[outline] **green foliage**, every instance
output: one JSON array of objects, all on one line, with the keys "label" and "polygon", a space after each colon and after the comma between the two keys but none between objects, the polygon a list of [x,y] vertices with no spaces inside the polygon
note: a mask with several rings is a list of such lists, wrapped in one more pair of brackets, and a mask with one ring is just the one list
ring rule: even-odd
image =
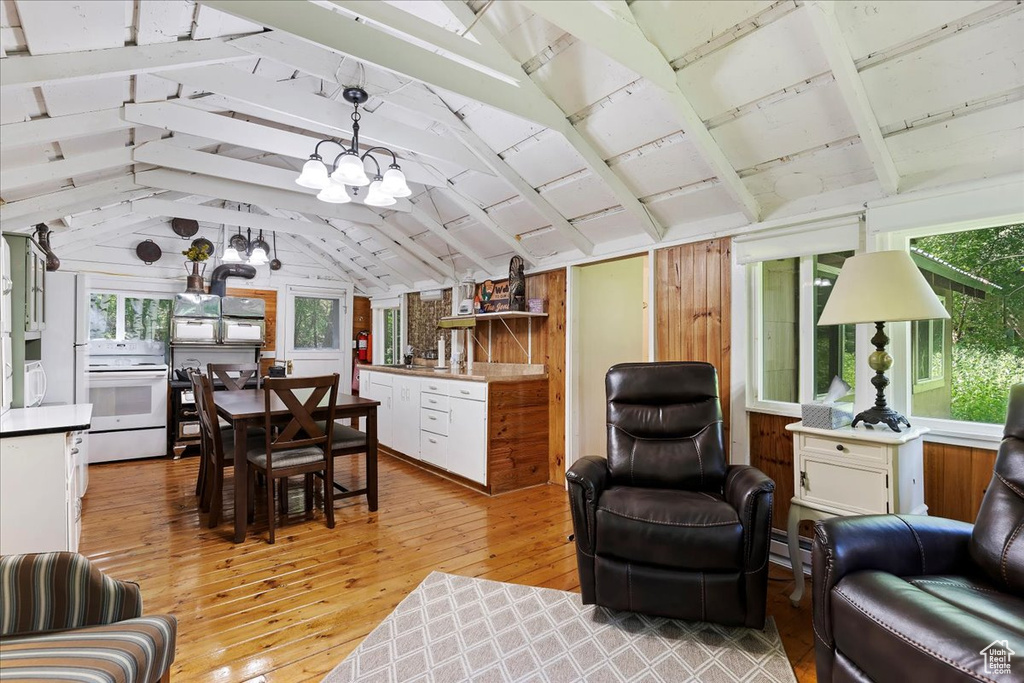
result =
[{"label": "green foliage", "polygon": [[125,339],[132,340],[140,340],[169,341],[169,326],[172,308],[172,301],[167,299],[134,298],[128,297],[125,301]]},{"label": "green foliage", "polygon": [[191,262],[202,262],[206,260],[210,257],[209,247],[205,244],[198,245],[192,244],[189,248],[180,252]]},{"label": "green foliage", "polygon": [[296,349],[340,349],[339,342],[337,299],[332,299],[309,297],[295,297],[294,330],[294,345]]},{"label": "green foliage", "polygon": [[952,408],[951,419],[1001,424],[1005,421],[1008,402],[1008,390],[1011,385],[1024,381],[1024,357],[1008,351],[993,351],[983,345],[960,343],[953,346]]},{"label": "green foliage", "polygon": [[113,294],[93,293],[90,296],[89,328],[90,332],[90,339],[105,340],[115,339],[117,323],[117,296]]}]

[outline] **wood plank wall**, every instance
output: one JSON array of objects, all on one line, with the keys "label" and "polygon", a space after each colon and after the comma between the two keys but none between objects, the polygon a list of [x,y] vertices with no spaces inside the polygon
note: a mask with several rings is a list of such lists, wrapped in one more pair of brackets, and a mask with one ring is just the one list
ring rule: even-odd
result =
[{"label": "wood plank wall", "polygon": [[[544,299],[548,318],[532,321],[532,356],[534,363],[541,363],[546,366],[549,377],[548,401],[549,407],[549,444],[548,477],[551,482],[559,484],[564,483],[565,456],[566,326],[566,269],[561,269],[528,275],[526,279],[526,297]],[[475,360],[480,362],[527,363],[526,355],[502,323],[495,321],[490,323],[490,353],[488,357],[486,324],[478,330],[479,345],[475,348]],[[508,321],[509,327],[523,345],[527,346],[527,320]]]},{"label": "wood plank wall", "polygon": [[[996,452],[989,449],[973,448],[925,442],[924,447],[925,502],[928,506],[930,515],[973,522],[992,476]],[[799,421],[797,418],[749,412],[750,444],[750,462],[776,481],[775,503],[773,513],[773,527],[785,531],[794,483],[792,434],[784,429],[787,424]],[[806,522],[801,527],[801,535],[809,536]]]},{"label": "wood plank wall", "polygon": [[709,362],[717,368],[725,429],[725,442],[728,449],[730,420],[729,393],[731,370],[731,239],[726,237],[657,250],[655,260],[656,359],[660,361],[680,360]]},{"label": "wood plank wall", "polygon": [[269,373],[269,367],[276,363],[276,357],[268,356],[266,352],[273,352],[276,356],[277,324],[278,326],[277,303],[278,290],[272,289],[227,288],[226,295],[236,297],[259,298],[265,301],[265,342],[262,348],[263,355],[260,360],[261,374],[265,376]]}]

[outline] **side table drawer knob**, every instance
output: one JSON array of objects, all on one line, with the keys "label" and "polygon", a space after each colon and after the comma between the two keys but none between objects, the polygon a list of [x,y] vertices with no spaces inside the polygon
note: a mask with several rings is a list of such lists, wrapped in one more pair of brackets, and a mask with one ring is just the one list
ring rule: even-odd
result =
[{"label": "side table drawer knob", "polygon": [[841,444],[837,444],[835,449],[841,452],[845,450],[844,446]]}]

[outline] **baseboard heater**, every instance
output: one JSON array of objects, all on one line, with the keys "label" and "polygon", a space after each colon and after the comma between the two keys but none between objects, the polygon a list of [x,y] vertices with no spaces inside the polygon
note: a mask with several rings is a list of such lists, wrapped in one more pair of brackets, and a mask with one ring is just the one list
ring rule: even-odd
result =
[{"label": "baseboard heater", "polygon": [[[786,532],[773,528],[770,537],[770,561],[788,569],[792,569],[792,564],[790,560],[788,542],[788,537]],[[805,574],[809,574],[811,566],[811,541],[803,537],[800,537],[800,554]]]}]

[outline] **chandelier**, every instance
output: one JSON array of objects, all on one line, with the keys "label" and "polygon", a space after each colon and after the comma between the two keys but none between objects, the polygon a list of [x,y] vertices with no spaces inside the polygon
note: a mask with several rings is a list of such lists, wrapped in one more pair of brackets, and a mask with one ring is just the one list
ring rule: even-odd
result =
[{"label": "chandelier", "polygon": [[[327,203],[342,204],[352,200],[346,186],[355,188],[353,193],[358,193],[358,187],[369,186],[364,203],[371,206],[383,207],[395,204],[397,197],[407,197],[411,195],[405,176],[397,162],[397,157],[390,149],[380,146],[371,147],[360,154],[359,145],[359,106],[369,100],[366,91],[358,87],[348,87],[343,92],[343,98],[354,106],[352,116],[352,145],[350,149],[337,140],[329,138],[319,141],[295,182],[302,187],[319,190],[316,198]],[[342,151],[334,160],[330,172],[319,153],[321,145],[332,143],[340,147]],[[381,151],[390,155],[393,162],[382,175],[380,165],[370,152]],[[366,174],[364,165],[367,157],[373,162],[376,172],[372,180]]]}]

